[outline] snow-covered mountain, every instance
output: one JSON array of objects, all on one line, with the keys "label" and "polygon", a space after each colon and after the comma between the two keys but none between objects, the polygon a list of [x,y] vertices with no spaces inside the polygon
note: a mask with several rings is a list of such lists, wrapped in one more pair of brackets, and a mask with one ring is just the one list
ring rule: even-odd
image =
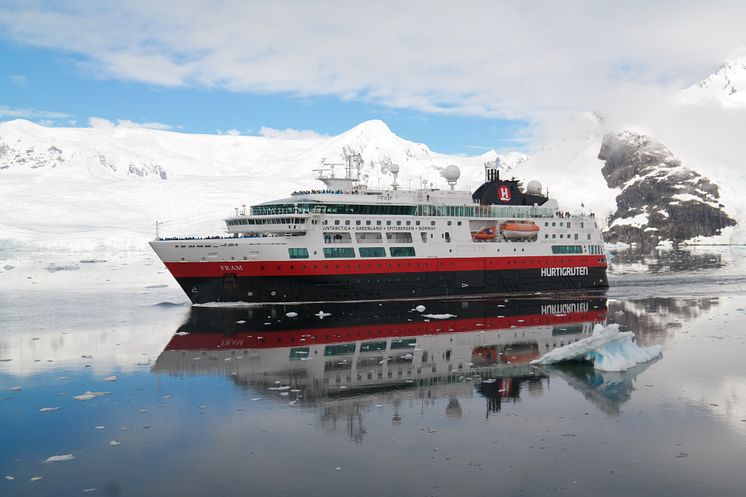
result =
[{"label": "snow-covered mountain", "polygon": [[448,187],[439,173],[448,165],[455,164],[462,169],[461,188],[475,188],[482,182],[484,163],[497,160],[505,170],[526,159],[522,154],[499,156],[493,151],[472,157],[438,154],[426,146],[399,138],[381,121],[367,121],[337,136],[290,139],[251,136],[199,135],[124,126],[100,125],[88,128],[50,128],[20,120],[0,123],[0,194],[4,213],[0,220],[0,246],[67,247],[121,250],[139,246],[152,237],[154,220],[163,220],[165,233],[214,233],[223,230],[222,218],[230,214],[234,207],[283,197],[294,190],[323,187],[314,180],[314,171],[322,161],[341,163],[345,153],[359,153],[363,161],[362,173],[370,187],[387,186],[393,181],[388,169],[393,162],[400,166],[399,184],[415,187],[423,180],[434,187]]},{"label": "snow-covered mountain", "polygon": [[727,61],[721,65],[716,72],[681,92],[680,97],[685,104],[706,104],[714,102],[718,103],[724,107],[735,108],[746,108],[746,56]]}]

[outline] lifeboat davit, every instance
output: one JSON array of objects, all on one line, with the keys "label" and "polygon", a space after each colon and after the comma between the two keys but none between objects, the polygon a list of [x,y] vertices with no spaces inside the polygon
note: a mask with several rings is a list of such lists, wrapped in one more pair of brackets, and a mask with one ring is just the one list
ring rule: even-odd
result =
[{"label": "lifeboat davit", "polygon": [[517,239],[530,238],[535,237],[538,233],[540,228],[537,224],[531,221],[508,221],[500,225],[500,231],[504,237]]},{"label": "lifeboat davit", "polygon": [[496,238],[496,234],[494,228],[483,228],[478,231],[472,233],[472,238],[475,240],[493,240]]}]

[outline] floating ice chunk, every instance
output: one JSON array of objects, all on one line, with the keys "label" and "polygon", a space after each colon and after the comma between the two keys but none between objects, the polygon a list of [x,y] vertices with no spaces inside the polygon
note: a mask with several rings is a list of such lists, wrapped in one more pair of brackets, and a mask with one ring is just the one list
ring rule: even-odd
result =
[{"label": "floating ice chunk", "polygon": [[41,480],[44,477],[40,476],[32,476],[29,481],[33,482]]},{"label": "floating ice chunk", "polygon": [[86,391],[85,393],[77,396],[72,397],[76,400],[84,401],[86,400],[90,400],[94,398],[103,396],[108,395],[111,393],[109,392],[96,392]]},{"label": "floating ice chunk", "polygon": [[65,454],[61,455],[57,455],[51,456],[44,461],[44,463],[50,463],[68,461],[75,459],[75,456],[72,454]]},{"label": "floating ice chunk", "polygon": [[287,314],[285,315],[290,318],[293,318],[298,316],[298,313],[296,312],[291,312],[293,311],[285,313]]},{"label": "floating ice chunk", "polygon": [[56,411],[60,409],[59,407],[46,407],[39,409],[39,412],[43,412],[41,413],[47,412],[51,412]]},{"label": "floating ice chunk", "polygon": [[8,480],[14,480],[15,478],[15,476],[11,475],[7,475],[4,477]]},{"label": "floating ice chunk", "polygon": [[121,442],[115,440],[111,440],[109,443],[109,446],[117,446],[121,445]]},{"label": "floating ice chunk", "polygon": [[10,391],[20,391],[23,389],[19,386],[15,386],[10,388]]},{"label": "floating ice chunk", "polygon": [[105,427],[102,425],[98,425],[94,427],[96,428],[94,429],[99,430],[103,430]]},{"label": "floating ice chunk", "polygon": [[314,315],[321,319],[322,319],[328,316],[331,316],[331,313],[327,313],[323,311],[320,311]]},{"label": "floating ice chunk", "polygon": [[113,382],[117,381],[117,377],[116,375],[112,375],[112,376],[107,377],[103,379],[103,381],[108,382]]},{"label": "floating ice chunk", "polygon": [[426,309],[427,308],[423,305],[419,305],[415,307],[414,310],[421,313],[425,311]]},{"label": "floating ice chunk", "polygon": [[635,335],[633,332],[620,332],[618,324],[611,324],[605,327],[597,323],[591,336],[563,347],[552,350],[539,359],[531,362],[533,364],[554,364],[562,361],[577,360],[585,360],[593,363],[595,369],[602,371],[624,371],[633,367],[637,364],[647,362],[659,356],[663,348],[659,345],[642,348],[632,341]]},{"label": "floating ice chunk", "polygon": [[448,313],[444,313],[446,314],[423,314],[423,317],[431,319],[435,319],[440,320],[456,317],[456,315]]},{"label": "floating ice chunk", "polygon": [[83,489],[82,492],[85,493],[95,492],[96,490],[96,488],[85,488],[87,489]]}]

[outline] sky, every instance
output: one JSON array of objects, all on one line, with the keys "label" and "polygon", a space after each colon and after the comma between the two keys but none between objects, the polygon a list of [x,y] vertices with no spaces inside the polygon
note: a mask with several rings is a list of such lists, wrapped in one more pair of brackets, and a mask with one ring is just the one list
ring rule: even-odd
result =
[{"label": "sky", "polygon": [[618,123],[637,123],[650,113],[650,106],[712,74],[724,60],[742,54],[746,41],[741,22],[746,18],[746,2],[673,0],[612,2],[600,0],[526,1],[300,1],[198,0],[164,1],[0,0],[0,120],[23,118],[54,126],[87,126],[97,118],[134,125],[187,132],[279,136],[336,135],[368,119],[383,119],[398,136],[425,144],[438,152],[474,155],[490,149],[532,151],[571,114],[595,111]]}]

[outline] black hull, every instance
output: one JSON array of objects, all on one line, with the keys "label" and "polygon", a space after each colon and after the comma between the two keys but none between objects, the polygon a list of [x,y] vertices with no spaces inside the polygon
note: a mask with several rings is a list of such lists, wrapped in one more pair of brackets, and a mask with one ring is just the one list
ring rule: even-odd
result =
[{"label": "black hull", "polygon": [[234,302],[261,303],[351,301],[468,296],[490,294],[598,290],[605,290],[608,286],[605,267],[588,267],[585,276],[544,276],[541,269],[484,271],[421,272],[401,273],[294,276],[257,276],[245,277],[230,275],[222,277],[178,277],[177,281],[193,303]]}]

